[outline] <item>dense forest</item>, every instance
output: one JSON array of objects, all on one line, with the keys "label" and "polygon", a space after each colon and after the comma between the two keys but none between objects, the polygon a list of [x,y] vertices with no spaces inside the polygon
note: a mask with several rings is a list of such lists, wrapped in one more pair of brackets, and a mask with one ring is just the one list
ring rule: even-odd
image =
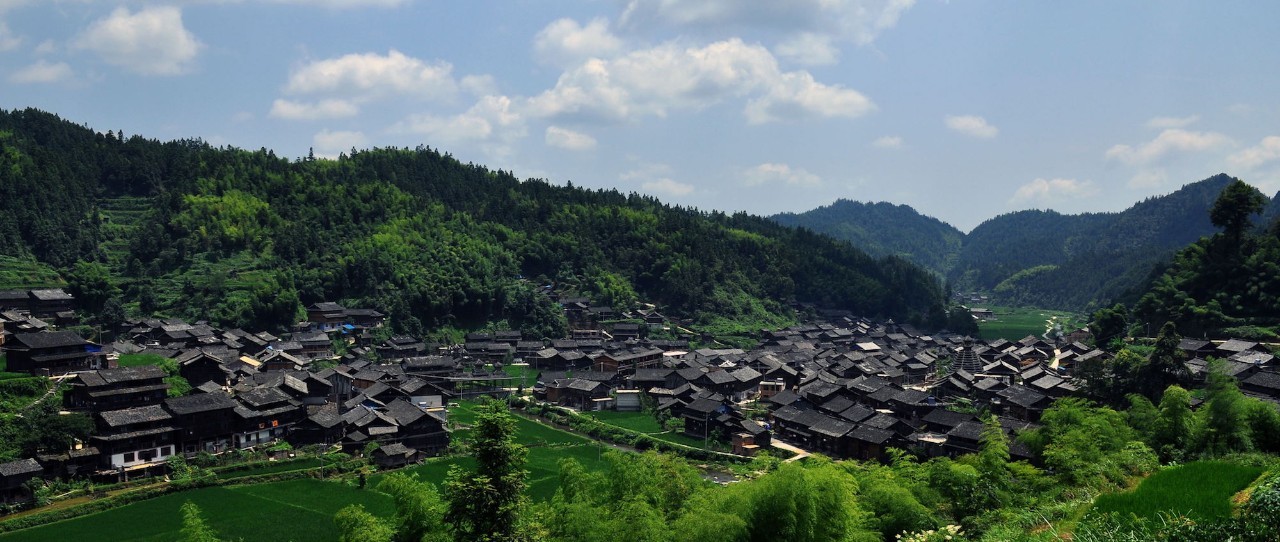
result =
[{"label": "dense forest", "polygon": [[0,113],[0,254],[42,263],[60,272],[91,309],[117,319],[128,310],[210,320],[228,326],[278,328],[292,322],[301,306],[324,299],[371,305],[388,313],[398,330],[416,332],[443,327],[467,328],[502,319],[512,326],[545,326],[550,301],[531,292],[545,280],[622,308],[641,298],[669,313],[711,327],[748,329],[787,322],[793,300],[936,327],[945,324],[944,291],[936,277],[898,257],[877,258],[825,236],[782,226],[762,218],[677,207],[640,195],[556,185],[464,163],[432,148],[354,150],[334,160],[280,158],[268,150],[218,149],[198,140],[161,142],[118,132],[98,132],[31,109]]},{"label": "dense forest", "polygon": [[[1145,199],[1122,212],[1067,215],[1047,210],[1025,210],[1002,215],[983,222],[957,242],[942,222],[900,208],[892,215],[884,214],[887,204],[863,205],[835,205],[798,215],[773,217],[782,223],[803,226],[862,246],[869,239],[897,239],[899,230],[922,236],[933,231],[933,239],[883,243],[895,252],[928,251],[908,257],[946,278],[954,291],[987,291],[996,303],[1073,310],[1095,309],[1142,288],[1155,267],[1168,260],[1176,251],[1216,231],[1208,213],[1218,194],[1234,179],[1222,174],[1184,186],[1173,194]],[[1280,199],[1264,203],[1263,218],[1275,216],[1280,205]]]},{"label": "dense forest", "polygon": [[907,259],[943,276],[953,266],[962,246],[965,235],[954,227],[935,218],[922,215],[909,206],[884,202],[866,203],[841,199],[828,206],[821,207],[802,213],[782,213],[769,218],[783,225],[805,227],[844,240],[873,255],[880,256],[894,255]]},{"label": "dense forest", "polygon": [[1236,336],[1268,341],[1280,339],[1275,327],[1280,323],[1280,222],[1272,221],[1264,228],[1257,227],[1266,219],[1268,199],[1255,188],[1240,181],[1234,181],[1224,189],[1207,214],[1220,231],[1197,241],[1177,252],[1144,287],[1121,299],[1132,307],[1131,312],[1124,303],[1097,312],[1094,321],[1112,321],[1111,328],[1122,330],[1127,326],[1134,335],[1150,335],[1148,330],[1172,320],[1183,333],[1192,336]]}]

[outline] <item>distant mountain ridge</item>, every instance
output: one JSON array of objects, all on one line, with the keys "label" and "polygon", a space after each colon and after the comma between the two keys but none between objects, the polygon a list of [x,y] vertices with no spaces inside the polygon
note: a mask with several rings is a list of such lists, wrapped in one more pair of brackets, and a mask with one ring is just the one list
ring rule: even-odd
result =
[{"label": "distant mountain ridge", "polygon": [[787,226],[802,226],[851,243],[877,258],[896,254],[941,275],[954,264],[954,259],[959,253],[965,236],[963,232],[938,219],[920,214],[910,206],[884,202],[866,203],[841,199],[830,205],[817,208],[801,214],[785,213],[771,217],[774,221]]},{"label": "distant mountain ridge", "polygon": [[[1005,214],[986,220],[966,235],[931,217],[921,215],[906,205],[870,204],[842,201],[804,213],[775,215],[772,219],[783,224],[803,227],[853,243],[873,255],[907,252],[904,257],[945,277],[954,291],[990,291],[996,302],[1072,310],[1087,310],[1140,287],[1153,268],[1175,251],[1217,230],[1208,219],[1208,209],[1232,178],[1224,173],[1187,185],[1167,195],[1148,198],[1120,212],[1068,215],[1046,210],[1027,210]],[[1273,199],[1259,222],[1264,223],[1280,214],[1280,199]],[[886,209],[893,209],[892,218],[886,218]],[[910,236],[930,236],[926,239],[914,239]]]}]

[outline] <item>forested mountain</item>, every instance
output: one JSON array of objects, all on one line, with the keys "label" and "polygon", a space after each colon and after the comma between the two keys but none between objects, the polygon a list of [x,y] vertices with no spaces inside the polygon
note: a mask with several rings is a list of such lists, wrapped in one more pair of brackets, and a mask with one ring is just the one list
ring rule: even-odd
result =
[{"label": "forested mountain", "polygon": [[[945,276],[954,291],[989,291],[996,303],[1076,310],[1094,308],[1139,287],[1151,276],[1153,269],[1176,251],[1216,231],[1209,219],[1209,207],[1232,178],[1222,174],[1186,186],[1170,194],[1146,199],[1121,212],[1068,215],[1042,210],[1019,211],[989,219],[961,238],[960,248],[947,258],[945,266],[928,265]],[[773,219],[804,226],[858,244],[862,238],[894,238],[902,228],[918,231],[933,227],[934,219],[918,215],[914,226],[857,216],[839,217],[831,209],[840,208],[850,215],[864,212],[873,206],[856,207],[835,205],[808,213]],[[951,246],[953,236],[936,234],[932,242],[917,242],[914,247]],[[937,261],[937,253],[912,255],[913,260],[923,263]],[[1264,216],[1276,215],[1280,204],[1273,200],[1264,212]],[[914,213],[899,212],[904,221]],[[884,232],[870,229],[883,224]]]},{"label": "forested mountain", "polygon": [[1165,269],[1148,284],[1145,291],[1133,306],[1132,315],[1120,309],[1120,315],[1127,318],[1130,325],[1141,328],[1158,326],[1167,321],[1175,322],[1182,333],[1191,336],[1242,336],[1271,341],[1280,339],[1275,330],[1280,321],[1280,222],[1262,223],[1273,210],[1276,200],[1269,200],[1255,188],[1238,180],[1228,185],[1206,215],[1221,231],[1201,239],[1177,252]]},{"label": "forested mountain", "polygon": [[443,326],[467,327],[505,318],[513,326],[538,320],[550,307],[525,278],[558,281],[619,307],[638,297],[658,303],[661,310],[708,324],[758,325],[786,320],[786,302],[794,300],[936,326],[944,320],[942,287],[929,273],[899,258],[876,259],[844,243],[745,214],[729,215],[667,205],[651,197],[517,179],[511,173],[463,163],[433,148],[356,150],[335,160],[286,160],[267,150],[218,149],[198,140],[164,142],[89,129],[37,110],[0,112],[0,254],[39,260],[64,272],[74,284],[98,284],[95,299],[153,312],[213,320],[228,326],[277,327],[291,322],[300,306],[325,299],[367,304],[387,311],[400,330],[415,331]]},{"label": "forested mountain", "polygon": [[800,214],[784,213],[770,217],[776,222],[790,226],[800,226],[847,241],[875,256],[895,255],[912,261],[941,275],[951,268],[962,246],[964,234],[953,226],[934,218],[922,215],[909,206],[884,202],[866,203],[841,199],[830,205],[817,208]]}]

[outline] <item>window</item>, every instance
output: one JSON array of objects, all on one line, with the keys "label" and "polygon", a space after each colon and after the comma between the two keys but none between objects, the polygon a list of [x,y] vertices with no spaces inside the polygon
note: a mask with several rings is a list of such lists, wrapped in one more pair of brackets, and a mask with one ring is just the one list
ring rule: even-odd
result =
[{"label": "window", "polygon": [[157,454],[156,450],[145,450],[138,453],[138,458],[143,461],[149,461],[155,458]]},{"label": "window", "polygon": [[170,446],[166,446],[162,448],[161,449],[160,453],[161,457],[167,457],[171,455],[172,455],[172,447]]},{"label": "window", "polygon": [[124,454],[123,455],[123,462],[126,463],[134,462],[136,459],[135,452],[129,452]]}]

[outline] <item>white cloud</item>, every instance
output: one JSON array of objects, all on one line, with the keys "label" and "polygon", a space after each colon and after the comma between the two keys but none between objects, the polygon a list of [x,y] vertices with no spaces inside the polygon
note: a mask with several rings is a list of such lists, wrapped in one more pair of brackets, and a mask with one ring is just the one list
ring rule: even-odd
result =
[{"label": "white cloud", "polygon": [[461,78],[459,85],[463,90],[476,96],[494,95],[498,94],[496,82],[491,75],[468,75]]},{"label": "white cloud", "polygon": [[777,55],[790,61],[805,65],[830,65],[838,62],[840,52],[833,42],[831,37],[818,34],[805,32],[784,41],[775,46],[774,50]]},{"label": "white cloud", "polygon": [[369,7],[397,7],[409,3],[410,0],[270,0],[275,3],[294,4],[300,4],[313,7],[322,7],[336,9],[351,9]]},{"label": "white cloud", "polygon": [[337,99],[328,99],[312,103],[299,102],[283,99],[276,99],[273,104],[269,113],[270,117],[292,120],[313,120],[342,118],[355,116],[359,111],[358,107],[349,101]]},{"label": "white cloud", "polygon": [[57,43],[52,40],[46,40],[37,45],[38,46],[34,49],[34,53],[42,55],[51,54],[57,51],[58,47]]},{"label": "white cloud", "polygon": [[10,75],[8,81],[15,83],[27,84],[42,83],[54,83],[66,81],[73,79],[73,73],[69,65],[63,62],[51,63],[42,59],[33,64],[18,70]]},{"label": "white cloud", "polygon": [[608,58],[614,56],[622,50],[622,41],[609,32],[607,20],[598,18],[593,20],[584,27],[573,19],[564,18],[551,22],[534,37],[534,51],[537,58],[544,63],[565,67],[574,66],[590,58]]},{"label": "white cloud", "polygon": [[458,86],[451,75],[452,67],[448,62],[427,62],[410,57],[392,48],[385,56],[376,53],[348,54],[340,57],[310,62],[292,73],[285,87],[286,93],[299,94],[333,93],[346,96],[368,98],[385,94],[398,94],[429,98],[451,97]]},{"label": "white cloud", "polygon": [[142,75],[176,75],[189,71],[199,51],[204,47],[191,32],[184,27],[181,12],[177,7],[166,6],[144,7],[133,13],[126,7],[118,7],[107,17],[91,23],[88,28],[72,41],[72,47],[94,52],[106,62]]},{"label": "white cloud", "polygon": [[781,72],[773,55],[762,46],[746,44],[737,38],[697,47],[682,48],[671,42],[613,59],[591,59],[561,75],[554,87],[531,99],[529,103],[531,114],[542,117],[601,122],[631,121],[646,116],[664,117],[672,109],[698,109],[719,103],[731,97],[754,96],[745,110],[748,120],[754,123],[809,117],[854,117],[875,109],[870,100],[856,91],[816,82],[807,71]]},{"label": "white cloud", "polygon": [[1129,180],[1128,185],[1130,188],[1143,189],[1148,189],[1163,186],[1168,180],[1167,173],[1163,170],[1158,169],[1154,170],[1144,170],[1139,172]]},{"label": "white cloud", "polygon": [[875,106],[867,97],[856,91],[838,86],[831,86],[816,82],[810,73],[804,72],[789,72],[781,75],[777,81],[771,83],[767,94],[748,103],[746,110],[747,119],[753,124],[821,117],[837,117],[856,118],[874,110]]},{"label": "white cloud", "polygon": [[319,156],[332,158],[353,148],[362,148],[368,145],[368,138],[360,131],[332,131],[325,129],[313,136],[314,152]]},{"label": "white cloud", "polygon": [[695,191],[695,187],[690,184],[679,182],[671,178],[671,167],[661,163],[646,163],[635,169],[622,173],[619,177],[620,181],[632,183],[639,181],[642,190],[651,193],[676,197],[688,195]]},{"label": "white cloud", "polygon": [[1182,128],[1199,121],[1199,115],[1191,115],[1186,117],[1155,117],[1147,121],[1146,126],[1149,128],[1161,129],[1176,128]]},{"label": "white cloud", "polygon": [[11,51],[19,47],[23,41],[21,37],[15,36],[4,21],[0,21],[0,52],[4,52]]},{"label": "white cloud", "polygon": [[791,168],[788,164],[774,163],[763,163],[746,170],[744,174],[744,184],[751,186],[757,186],[769,183],[781,183],[793,186],[817,186],[822,183],[821,178],[801,168]]},{"label": "white cloud", "polygon": [[679,182],[669,178],[662,178],[651,181],[645,182],[641,186],[643,190],[658,194],[678,197],[687,195],[692,193],[696,188],[692,185]]},{"label": "white cloud", "polygon": [[1096,195],[1098,191],[1091,181],[1079,181],[1075,179],[1065,179],[1061,178],[1049,179],[1038,178],[1018,188],[1009,202],[1014,203],[1024,203],[1031,202],[1050,203],[1067,199],[1078,199],[1090,197]]},{"label": "white cloud", "polygon": [[692,1],[672,0],[629,0],[619,20],[619,27],[634,29],[657,29],[673,26],[715,30],[728,27],[743,26],[796,34],[805,33],[821,34],[862,45],[871,43],[882,32],[895,26],[902,14],[914,5],[914,0],[801,0],[779,1],[707,0]]},{"label": "white cloud", "polygon": [[1231,155],[1227,159],[1232,168],[1250,170],[1269,162],[1280,160],[1280,136],[1267,136],[1261,140],[1258,145],[1241,150]]},{"label": "white cloud", "polygon": [[876,139],[871,143],[873,147],[885,149],[898,149],[902,147],[904,143],[902,137],[898,136],[883,136]]},{"label": "white cloud", "polygon": [[1106,151],[1105,157],[1115,159],[1131,164],[1144,164],[1157,161],[1172,153],[1183,153],[1210,150],[1230,143],[1230,139],[1223,134],[1212,132],[1196,132],[1179,129],[1164,129],[1153,141],[1134,147],[1123,144],[1117,144]]},{"label": "white cloud", "polygon": [[514,102],[507,96],[485,96],[466,112],[454,116],[416,115],[396,125],[392,130],[425,135],[432,139],[432,144],[447,143],[478,142],[491,144],[486,150],[495,155],[504,155],[508,153],[510,143],[526,134],[523,118],[516,110]]},{"label": "white cloud", "polygon": [[947,127],[954,131],[966,135],[979,138],[994,138],[998,133],[998,128],[988,123],[982,116],[967,115],[961,116],[946,116],[944,120]]},{"label": "white cloud", "polygon": [[593,136],[557,126],[548,126],[545,131],[545,141],[547,145],[573,151],[582,151],[594,149],[597,144],[597,140]]}]

